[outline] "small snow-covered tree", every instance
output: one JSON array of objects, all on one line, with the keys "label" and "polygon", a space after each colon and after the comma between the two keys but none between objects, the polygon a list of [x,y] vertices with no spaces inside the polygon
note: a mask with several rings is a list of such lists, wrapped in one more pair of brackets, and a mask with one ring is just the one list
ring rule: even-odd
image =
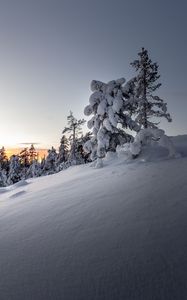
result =
[{"label": "small snow-covered tree", "polygon": [[0,169],[0,187],[6,187],[7,185],[7,173],[5,169]]},{"label": "small snow-covered tree", "polygon": [[28,167],[27,174],[27,178],[33,178],[41,176],[42,172],[41,167],[41,165],[36,159],[32,161],[29,168]]},{"label": "small snow-covered tree", "polygon": [[126,142],[131,138],[129,134],[126,133],[124,129],[129,129],[137,131],[139,130],[139,126],[136,123],[131,117],[132,103],[131,99],[127,97],[128,95],[127,89],[125,85],[125,78],[114,80],[107,83],[102,82],[94,80],[91,83],[91,89],[93,93],[90,97],[89,101],[89,105],[85,107],[84,114],[87,116],[94,115],[87,123],[88,128],[92,129],[93,137],[89,141],[85,143],[84,150],[91,153],[91,159],[94,160],[97,158],[96,168],[102,166],[102,159],[105,155],[107,151],[115,151],[117,146]]},{"label": "small snow-covered tree", "polygon": [[27,176],[26,176],[28,168],[29,168],[30,164],[29,156],[30,156],[28,149],[29,148],[24,148],[20,153],[19,155],[21,168],[22,172],[22,179],[26,179]]},{"label": "small snow-covered tree", "polygon": [[161,77],[158,73],[158,64],[153,62],[149,57],[147,49],[142,48],[141,52],[138,53],[139,58],[130,64],[135,68],[138,74],[133,80],[135,101],[137,106],[136,109],[136,121],[140,124],[142,128],[157,128],[158,122],[154,122],[149,119],[151,118],[156,117],[164,117],[170,122],[172,121],[171,117],[169,113],[167,113],[167,104],[158,96],[153,93],[162,85],[156,81]]},{"label": "small snow-covered tree", "polygon": [[75,164],[77,163],[76,150],[76,145],[77,139],[82,132],[82,126],[86,121],[83,119],[79,119],[79,120],[74,117],[72,111],[70,111],[70,115],[67,118],[67,120],[68,126],[64,128],[63,133],[68,133],[70,134],[69,138],[71,146],[70,152],[69,159],[71,162],[71,163]]},{"label": "small snow-covered tree", "polygon": [[38,153],[35,148],[33,144],[32,143],[29,149],[29,161],[31,165],[34,161],[37,161],[38,157]]},{"label": "small snow-covered tree", "polygon": [[29,159],[30,154],[29,153],[28,148],[24,148],[23,151],[22,149],[19,155],[20,161],[21,166],[24,167],[29,167],[30,164]]},{"label": "small snow-covered tree", "polygon": [[83,164],[89,162],[90,162],[89,153],[87,153],[84,149],[84,144],[89,141],[92,137],[92,133],[90,132],[85,133],[87,134],[82,134],[78,139],[77,137],[76,144],[76,154],[77,160],[79,164]]},{"label": "small snow-covered tree", "polygon": [[6,151],[4,147],[3,146],[0,150],[0,169],[2,170],[6,170],[7,172],[8,166],[8,159],[6,153]]},{"label": "small snow-covered tree", "polygon": [[20,162],[19,157],[18,155],[13,155],[10,157],[9,168],[8,178],[7,181],[8,185],[10,185],[15,183],[21,180],[22,176],[21,170],[21,166]]},{"label": "small snow-covered tree", "polygon": [[44,170],[46,161],[46,157],[44,156],[41,160],[40,166],[41,164],[41,170]]},{"label": "small snow-covered tree", "polygon": [[58,156],[58,164],[64,163],[64,162],[68,160],[68,154],[69,150],[68,149],[69,145],[67,137],[64,135],[63,134],[60,142],[60,144]]},{"label": "small snow-covered tree", "polygon": [[45,162],[43,170],[44,174],[47,175],[52,174],[57,172],[57,160],[58,154],[57,156],[56,150],[53,146],[52,148],[48,150],[48,154],[45,160]]}]

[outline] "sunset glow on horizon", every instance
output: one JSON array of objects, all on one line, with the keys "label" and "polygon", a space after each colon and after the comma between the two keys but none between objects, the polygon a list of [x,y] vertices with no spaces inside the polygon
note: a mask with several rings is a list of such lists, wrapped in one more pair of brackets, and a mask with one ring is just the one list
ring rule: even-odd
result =
[{"label": "sunset glow on horizon", "polygon": [[[91,93],[90,88],[90,82],[94,79],[106,82],[115,78],[125,77],[127,81],[135,74],[130,64],[137,57],[137,53],[143,46],[148,49],[152,60],[158,62],[161,82],[160,95],[168,105],[168,110],[173,118],[173,123],[161,122],[160,127],[164,129],[168,135],[186,134],[187,128],[186,118],[187,104],[186,71],[187,63],[186,54],[187,50],[186,35],[186,2],[182,1],[179,6],[175,1],[169,2],[169,10],[168,4],[160,0],[153,3],[147,0],[137,1],[124,0],[110,1],[104,1],[94,0],[94,10],[90,9],[91,4],[90,0],[70,1],[58,0],[52,1],[38,0],[28,1],[19,0],[15,1],[1,1],[0,8],[0,18],[1,22],[0,31],[1,46],[0,51],[1,66],[0,71],[0,97],[1,101],[0,118],[0,146],[11,147],[17,147],[20,143],[33,141],[40,144],[41,148],[58,147],[62,132],[67,123],[67,116],[71,109],[77,119],[84,118],[84,108],[87,104]],[[117,10],[114,15],[115,6]]]},{"label": "sunset glow on horizon", "polygon": [[[9,158],[13,155],[19,155],[19,154],[24,148],[25,147],[21,147],[19,148],[5,148],[7,157]],[[45,149],[36,148],[36,150],[38,154],[38,159],[40,160],[45,157],[47,156],[48,152],[48,151],[49,150]]]}]

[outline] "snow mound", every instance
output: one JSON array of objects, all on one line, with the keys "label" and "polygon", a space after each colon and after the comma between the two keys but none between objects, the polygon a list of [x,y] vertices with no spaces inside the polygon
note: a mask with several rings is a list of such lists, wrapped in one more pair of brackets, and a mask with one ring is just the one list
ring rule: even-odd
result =
[{"label": "snow mound", "polygon": [[129,162],[133,162],[133,157],[135,155],[136,161],[147,162],[154,162],[166,160],[175,158],[186,157],[187,155],[187,137],[186,135],[179,137],[168,137],[163,134],[159,140],[149,140],[145,142],[145,138],[149,138],[149,132],[146,136],[140,132],[135,139],[134,143],[127,143],[122,146],[117,146],[117,151],[118,157],[124,161]]},{"label": "snow mound", "polygon": [[[187,263],[186,257],[187,249],[187,161],[186,157],[141,163],[137,160],[133,160],[130,164],[125,163],[123,158],[113,158],[110,153],[104,163],[104,168],[94,169],[88,165],[74,166],[57,174],[28,180],[28,184],[14,187],[14,191],[7,187],[7,192],[0,193],[0,300],[44,300],[60,299],[71,300],[151,300],[166,300],[187,299],[186,277]],[[185,136],[180,144],[186,154],[187,140]],[[165,156],[161,151],[166,149],[159,147],[152,155]],[[175,146],[178,145],[178,139],[172,137],[175,141]],[[9,200],[12,194],[15,201]]]},{"label": "snow mound", "polygon": [[187,148],[186,143],[187,139],[187,135],[181,135],[179,136],[171,137],[171,139],[177,151],[182,157],[186,157],[187,155]]},{"label": "snow mound", "polygon": [[14,187],[21,187],[29,184],[29,182],[25,180],[22,180],[14,184]]},{"label": "snow mound", "polygon": [[12,198],[16,198],[25,194],[27,192],[23,190],[21,191],[20,191],[11,195],[9,198],[12,199]]},{"label": "snow mound", "polygon": [[7,192],[7,188],[2,187],[1,189],[0,187],[0,194]]},{"label": "snow mound", "polygon": [[150,146],[149,145],[154,146],[158,144],[158,145],[167,149],[168,151],[168,157],[172,158],[176,157],[176,153],[175,148],[171,140],[165,133],[163,130],[154,128],[146,128],[140,130],[135,137],[134,142],[130,143],[130,145],[129,149],[133,156],[136,156],[140,154],[142,149],[142,145]]},{"label": "snow mound", "polygon": [[[137,163],[138,161],[145,162],[155,162],[162,161],[170,159],[174,159],[169,157],[169,152],[167,148],[161,146],[156,143],[155,144],[153,143],[152,145],[148,145],[144,146],[141,147],[141,151],[137,158],[136,159]],[[133,146],[133,151],[130,144],[127,144],[122,147],[118,147],[117,149],[118,157],[124,161],[134,163],[134,159],[132,158],[132,154],[136,155],[136,151],[132,152],[137,148],[134,148],[134,146],[138,148],[137,152],[139,149],[139,144],[136,144],[136,142]],[[177,158],[181,157],[180,153],[175,154],[175,158]]]}]

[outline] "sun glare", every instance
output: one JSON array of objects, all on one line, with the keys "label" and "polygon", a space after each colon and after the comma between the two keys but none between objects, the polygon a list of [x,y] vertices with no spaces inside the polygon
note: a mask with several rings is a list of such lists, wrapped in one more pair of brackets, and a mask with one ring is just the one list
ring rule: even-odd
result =
[{"label": "sun glare", "polygon": [[13,147],[17,147],[19,143],[20,143],[25,140],[26,140],[26,137],[24,135],[20,134],[8,135],[3,134],[2,133],[1,138],[0,142],[1,144],[0,146],[8,147],[12,148]]}]

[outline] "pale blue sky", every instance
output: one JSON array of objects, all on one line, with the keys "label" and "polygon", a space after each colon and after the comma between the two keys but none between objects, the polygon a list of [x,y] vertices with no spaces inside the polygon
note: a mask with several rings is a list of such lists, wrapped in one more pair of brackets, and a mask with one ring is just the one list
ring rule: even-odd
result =
[{"label": "pale blue sky", "polygon": [[88,101],[90,93],[90,80],[95,79],[107,81],[123,76],[127,79],[134,75],[134,71],[129,64],[137,57],[137,53],[142,46],[148,49],[152,60],[159,62],[162,86],[159,93],[168,102],[168,110],[174,118],[172,123],[161,122],[161,125],[169,135],[183,134],[187,132],[187,123],[186,119],[187,107],[187,78],[186,74],[187,66],[187,37],[186,33],[187,23],[186,13],[187,5],[185,0],[178,1],[160,0],[155,1],[147,0],[97,0],[93,1],[84,0],[0,0],[0,99],[1,103],[0,116],[0,146],[16,145],[22,142],[40,142],[42,147],[57,146],[60,138],[62,129],[66,124],[66,117],[71,109],[78,118],[84,117],[83,110]]}]

